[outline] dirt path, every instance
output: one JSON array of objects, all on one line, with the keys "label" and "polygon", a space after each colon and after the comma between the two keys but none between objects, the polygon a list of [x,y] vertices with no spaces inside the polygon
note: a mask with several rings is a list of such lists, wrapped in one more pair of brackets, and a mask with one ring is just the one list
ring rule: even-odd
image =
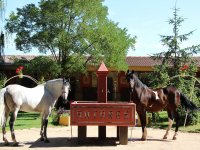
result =
[{"label": "dirt path", "polygon": [[[46,149],[51,150],[58,149],[73,150],[71,149],[78,150],[78,149],[85,150],[91,149],[98,150],[147,150],[151,149],[156,150],[200,150],[200,133],[185,133],[179,132],[178,137],[176,141],[171,140],[173,136],[174,132],[172,131],[170,132],[168,140],[161,140],[165,132],[164,130],[148,128],[148,141],[140,141],[141,133],[141,128],[137,127],[129,128],[129,140],[128,145],[120,145],[115,141],[111,137],[116,137],[116,127],[107,127],[107,137],[110,137],[106,141],[98,141],[97,138],[91,138],[93,137],[97,137],[98,132],[96,127],[89,126],[87,129],[87,136],[89,137],[86,143],[78,142],[76,136],[77,138],[77,127],[72,126],[72,139],[71,136],[71,127],[64,127],[48,128],[48,136],[50,140],[50,143],[45,143],[38,140],[40,136],[39,135],[39,129],[34,128],[30,129],[18,130],[15,131],[17,139],[19,142],[19,146],[17,147],[8,146],[4,146],[2,139],[2,133],[0,133],[0,150],[20,150],[31,149],[36,150],[41,149],[39,150]],[[8,131],[7,136],[10,141],[10,134]]]}]

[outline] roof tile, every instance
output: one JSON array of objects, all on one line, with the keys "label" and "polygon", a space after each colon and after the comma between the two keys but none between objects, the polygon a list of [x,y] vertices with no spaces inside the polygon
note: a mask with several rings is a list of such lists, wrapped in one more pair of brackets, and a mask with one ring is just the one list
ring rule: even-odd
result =
[{"label": "roof tile", "polygon": [[[141,66],[152,67],[156,65],[161,64],[161,61],[158,61],[154,60],[149,56],[128,56],[126,59],[126,61],[129,67],[130,66]],[[36,55],[6,55],[5,58],[5,63],[10,64],[12,64],[13,63],[15,58],[22,59],[30,60],[36,57]],[[197,62],[198,67],[200,67],[200,57],[193,57]]]}]

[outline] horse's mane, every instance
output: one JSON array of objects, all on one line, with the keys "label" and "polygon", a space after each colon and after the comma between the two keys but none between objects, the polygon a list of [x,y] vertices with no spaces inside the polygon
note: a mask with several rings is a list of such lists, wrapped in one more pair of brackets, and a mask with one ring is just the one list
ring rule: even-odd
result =
[{"label": "horse's mane", "polygon": [[[45,87],[51,86],[55,83],[60,83],[58,84],[62,86],[63,84],[63,78],[57,78],[59,79],[55,79],[49,80],[43,84]],[[70,85],[69,81],[65,81],[65,85],[66,83],[69,84],[69,88],[70,86]]]},{"label": "horse's mane", "polygon": [[134,74],[132,74],[133,77],[135,81],[135,84],[137,87],[147,89],[148,87],[148,86],[141,82],[138,77]]},{"label": "horse's mane", "polygon": [[60,84],[64,82],[60,82],[64,80],[61,78],[57,78],[59,79],[55,79],[49,80],[42,84],[45,86],[43,87],[50,88],[56,83],[59,83],[60,87],[62,84]]},{"label": "horse's mane", "polygon": [[54,79],[46,81],[46,83],[51,83],[56,81],[60,81],[61,80],[62,81],[64,79],[60,78],[57,78],[59,79]]}]

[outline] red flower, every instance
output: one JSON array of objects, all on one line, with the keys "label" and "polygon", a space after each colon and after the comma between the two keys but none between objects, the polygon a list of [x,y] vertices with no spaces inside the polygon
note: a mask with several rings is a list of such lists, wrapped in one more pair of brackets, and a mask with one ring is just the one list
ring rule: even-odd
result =
[{"label": "red flower", "polygon": [[189,67],[189,66],[185,64],[185,65],[182,66],[179,70],[183,71],[188,69]]},{"label": "red flower", "polygon": [[18,74],[22,74],[22,70],[25,68],[23,66],[19,66],[16,70],[17,75]]},{"label": "red flower", "polygon": [[22,70],[25,68],[23,66],[19,66],[19,69]]},{"label": "red flower", "polygon": [[19,74],[20,69],[18,67],[16,70],[17,75],[18,74]]}]

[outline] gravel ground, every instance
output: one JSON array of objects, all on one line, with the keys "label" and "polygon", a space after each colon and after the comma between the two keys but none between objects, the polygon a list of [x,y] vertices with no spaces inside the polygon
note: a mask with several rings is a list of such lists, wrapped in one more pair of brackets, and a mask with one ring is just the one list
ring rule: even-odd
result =
[{"label": "gravel ground", "polygon": [[[15,130],[16,136],[19,143],[19,147],[8,146],[4,146],[2,139],[2,133],[0,133],[0,150],[23,150],[27,149],[40,150],[46,149],[51,150],[58,149],[73,150],[71,149],[77,150],[81,149],[82,150],[129,150],[145,150],[149,149],[158,150],[195,150],[200,149],[200,133],[187,133],[179,132],[178,136],[176,141],[172,140],[173,135],[175,131],[170,131],[169,135],[167,140],[163,140],[162,138],[166,130],[148,128],[147,130],[148,132],[147,141],[140,141],[141,135],[141,128],[137,127],[130,127],[128,132],[129,136],[129,140],[128,145],[121,145],[112,137],[116,137],[116,127],[110,126],[107,127],[107,136],[108,138],[104,141],[100,141],[97,139],[98,131],[98,127],[92,126],[87,127],[87,135],[88,139],[84,141],[77,141],[77,126],[70,127],[62,126],[63,127],[49,128],[47,132],[50,142],[51,143],[44,143],[39,140],[40,136],[39,135],[40,129],[36,128],[27,129],[21,130]],[[10,132],[7,132],[7,136],[10,142],[11,141]]]}]

